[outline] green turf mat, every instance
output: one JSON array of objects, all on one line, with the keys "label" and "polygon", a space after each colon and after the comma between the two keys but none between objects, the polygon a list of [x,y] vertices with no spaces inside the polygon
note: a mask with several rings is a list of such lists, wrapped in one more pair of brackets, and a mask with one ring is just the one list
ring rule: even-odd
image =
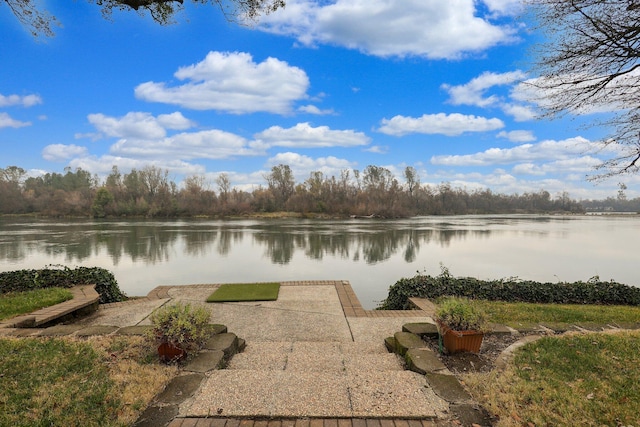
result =
[{"label": "green turf mat", "polygon": [[277,299],[280,287],[280,283],[248,283],[244,284],[223,284],[207,298],[206,302],[228,302],[251,301],[272,301]]}]

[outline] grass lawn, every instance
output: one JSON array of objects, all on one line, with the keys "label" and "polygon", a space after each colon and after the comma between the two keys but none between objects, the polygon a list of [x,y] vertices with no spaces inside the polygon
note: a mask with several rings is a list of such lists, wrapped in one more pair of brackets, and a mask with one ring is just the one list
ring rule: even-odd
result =
[{"label": "grass lawn", "polygon": [[[614,333],[571,333],[560,336],[542,338],[517,350],[513,359],[505,370],[464,375],[463,380],[475,398],[490,412],[498,417],[500,426],[581,425],[593,426],[612,425],[640,425],[640,330]],[[640,307],[627,306],[574,305],[517,303],[475,301],[488,315],[490,321],[518,328],[544,323],[588,324],[640,324]]]},{"label": "grass lawn", "polygon": [[0,301],[0,320],[6,319],[31,312],[39,309],[57,304],[72,299],[72,294],[69,289],[53,287],[55,288],[46,288],[29,291],[1,294]]},{"label": "grass lawn", "polygon": [[159,364],[151,346],[140,337],[93,337],[85,341],[76,339],[0,338],[0,405],[0,425],[5,426],[125,426],[132,425],[140,413],[176,372],[177,368]]},{"label": "grass lawn", "polygon": [[227,302],[250,301],[272,301],[277,299],[280,285],[279,283],[247,283],[243,284],[223,284],[207,298],[207,302]]},{"label": "grass lawn", "polygon": [[513,360],[505,370],[481,374],[468,374],[462,378],[474,397],[490,412],[500,418],[498,426],[549,425],[620,426],[640,425],[640,331],[614,333],[569,334],[557,337],[546,337],[518,349]]},{"label": "grass lawn", "polygon": [[490,322],[502,324],[515,328],[543,323],[584,323],[611,324],[640,323],[640,307],[636,306],[574,305],[519,303],[511,303],[495,301],[476,300],[476,302],[488,315]]}]

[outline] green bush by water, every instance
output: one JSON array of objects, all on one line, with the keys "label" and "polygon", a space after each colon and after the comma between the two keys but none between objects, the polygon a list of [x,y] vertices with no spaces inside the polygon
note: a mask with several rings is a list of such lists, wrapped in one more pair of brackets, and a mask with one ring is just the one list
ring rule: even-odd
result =
[{"label": "green bush by water", "polygon": [[601,280],[596,276],[586,281],[549,283],[551,282],[539,282],[514,278],[487,281],[469,277],[457,278],[452,276],[446,267],[442,267],[441,275],[435,276],[419,274],[411,278],[403,278],[390,287],[387,298],[380,303],[379,308],[389,310],[405,310],[409,308],[409,298],[414,297],[433,299],[445,296],[455,296],[494,301],[544,303],[567,304],[635,305],[640,305],[640,288],[629,286],[612,281],[606,282]]},{"label": "green bush by water", "polygon": [[104,304],[126,300],[126,295],[121,291],[115,278],[112,273],[105,269],[97,267],[78,267],[71,269],[65,266],[49,266],[53,268],[11,271],[0,273],[0,295],[10,292],[19,292],[51,287],[70,288],[77,285],[84,285],[95,284],[95,289],[100,296],[100,303]]}]

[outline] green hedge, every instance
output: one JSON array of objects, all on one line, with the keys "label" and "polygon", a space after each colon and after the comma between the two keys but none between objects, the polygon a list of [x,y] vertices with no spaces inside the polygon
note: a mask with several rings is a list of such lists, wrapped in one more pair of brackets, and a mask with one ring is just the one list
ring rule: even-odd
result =
[{"label": "green hedge", "polygon": [[74,270],[67,267],[57,267],[37,270],[22,270],[0,273],[0,295],[9,292],[33,290],[38,288],[55,287],[69,288],[76,285],[95,284],[95,289],[100,296],[100,303],[102,304],[126,300],[126,295],[121,291],[113,274],[107,270],[97,267],[76,267]]},{"label": "green hedge", "polygon": [[444,296],[456,296],[497,301],[541,303],[576,304],[631,305],[640,305],[640,288],[633,287],[611,281],[603,282],[596,276],[585,282],[572,282],[544,283],[510,278],[490,281],[481,280],[473,278],[457,278],[452,276],[447,269],[443,267],[440,276],[432,276],[419,274],[411,278],[401,279],[389,288],[388,297],[380,303],[378,309],[395,310],[405,310],[409,308],[409,297],[417,297],[433,299]]}]

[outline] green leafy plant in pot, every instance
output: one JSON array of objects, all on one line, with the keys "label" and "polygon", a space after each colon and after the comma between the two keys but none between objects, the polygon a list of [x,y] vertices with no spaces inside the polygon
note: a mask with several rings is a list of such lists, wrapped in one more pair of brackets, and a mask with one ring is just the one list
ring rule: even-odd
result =
[{"label": "green leafy plant in pot", "polygon": [[153,312],[150,318],[152,325],[150,333],[151,338],[158,346],[159,357],[164,363],[176,362],[197,351],[202,347],[211,334],[208,326],[209,322],[209,312],[207,308],[200,306],[192,306],[191,304],[178,302],[161,308]]},{"label": "green leafy plant in pot", "polygon": [[435,318],[439,331],[442,342],[449,353],[469,352],[478,353],[480,349],[486,328],[487,324],[487,316],[473,301],[466,298],[454,297],[445,297],[440,300],[436,312]]}]

